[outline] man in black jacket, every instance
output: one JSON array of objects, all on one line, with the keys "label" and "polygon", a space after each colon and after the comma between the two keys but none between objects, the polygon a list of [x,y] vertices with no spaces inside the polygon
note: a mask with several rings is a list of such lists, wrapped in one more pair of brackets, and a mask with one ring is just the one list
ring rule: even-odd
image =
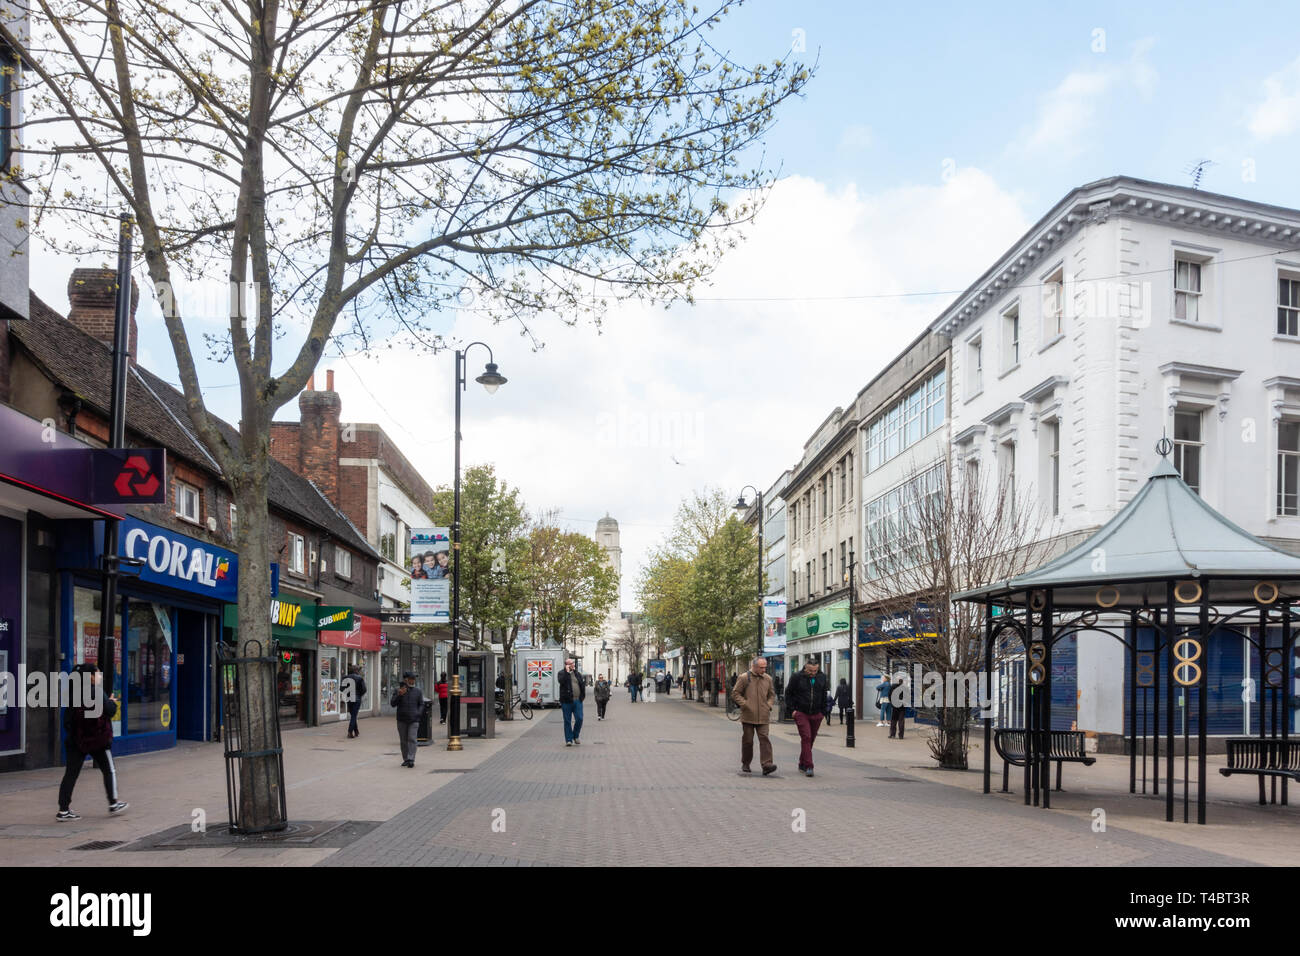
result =
[{"label": "man in black jacket", "polygon": [[346,702],[349,718],[348,735],[349,739],[359,736],[357,718],[363,697],[367,690],[365,682],[361,675],[359,665],[354,664],[349,667],[349,673],[341,683],[342,698]]},{"label": "man in black jacket", "polygon": [[583,721],[583,702],[585,698],[585,682],[583,676],[576,669],[576,660],[571,658],[566,660],[565,669],[558,676],[557,680],[563,717],[566,746],[580,745],[579,739]]},{"label": "man in black jacket", "polygon": [[110,814],[117,814],[127,809],[128,803],[118,800],[115,767],[111,750],[113,735],[112,718],[119,712],[116,697],[103,699],[102,674],[95,664],[78,664],[73,670],[83,695],[91,695],[82,707],[69,707],[66,712],[66,765],[58,796],[59,809],[55,817],[62,821],[76,821],[81,816],[70,809],[72,793],[86,757],[90,757],[103,776]]},{"label": "man in black jacket", "polygon": [[396,715],[403,761],[402,766],[411,768],[415,766],[418,726],[423,712],[424,696],[421,689],[416,685],[417,675],[410,670],[403,673],[404,683],[400,684],[391,697],[390,705],[396,708]]},{"label": "man in black jacket", "polygon": [[819,672],[819,663],[816,658],[810,658],[804,669],[792,675],[785,689],[785,694],[789,709],[798,728],[801,741],[799,768],[808,778],[813,776],[812,747],[827,707],[828,679]]}]

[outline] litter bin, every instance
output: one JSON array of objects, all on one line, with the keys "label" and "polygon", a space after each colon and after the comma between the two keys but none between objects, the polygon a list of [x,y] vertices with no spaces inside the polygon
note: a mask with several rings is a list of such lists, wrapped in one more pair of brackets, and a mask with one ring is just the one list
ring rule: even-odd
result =
[{"label": "litter bin", "polygon": [[417,730],[417,745],[423,746],[431,744],[432,713],[434,705],[434,700],[430,699],[426,699],[423,704],[421,715]]}]

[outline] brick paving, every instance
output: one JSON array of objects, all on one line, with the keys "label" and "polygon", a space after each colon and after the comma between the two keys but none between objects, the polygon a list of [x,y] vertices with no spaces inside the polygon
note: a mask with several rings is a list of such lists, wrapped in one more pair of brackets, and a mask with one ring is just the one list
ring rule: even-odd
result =
[{"label": "brick paving", "polygon": [[[923,733],[914,732],[901,746],[870,726],[859,725],[859,749],[845,750],[839,726],[818,741],[814,779],[797,773],[798,741],[791,725],[773,725],[774,757],[781,771],[771,778],[739,776],[739,727],[715,711],[676,698],[635,705],[615,697],[606,722],[586,721],[580,747],[565,748],[559,712],[549,712],[504,749],[317,865],[734,865],[806,861],[816,865],[875,865],[900,862],[916,865],[1243,865],[1257,860],[1234,852],[1240,827],[1185,827],[1160,821],[1161,836],[1151,828],[1110,825],[1102,834],[1091,830],[1095,794],[1084,800],[1091,806],[1046,810],[1023,806],[1019,795],[985,795],[977,791],[976,774],[957,774],[942,782],[925,764]],[[1295,807],[1257,808],[1254,824],[1288,840],[1297,835]],[[1108,797],[1116,814],[1128,820],[1125,800],[1140,804],[1140,814],[1154,817],[1161,804],[1124,795]],[[1222,851],[1216,852],[1197,843],[1198,834]]]}]

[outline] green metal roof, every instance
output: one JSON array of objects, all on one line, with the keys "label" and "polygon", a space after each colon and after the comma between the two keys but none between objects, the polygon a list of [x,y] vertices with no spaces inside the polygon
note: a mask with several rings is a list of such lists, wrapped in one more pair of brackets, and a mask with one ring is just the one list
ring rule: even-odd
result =
[{"label": "green metal roof", "polygon": [[[1216,604],[1255,604],[1255,585],[1271,581],[1281,592],[1280,600],[1300,598],[1300,557],[1271,546],[1233,523],[1211,507],[1185,483],[1170,461],[1163,457],[1151,476],[1129,503],[1088,539],[1037,569],[1005,581],[954,595],[954,600],[1006,599],[1012,604],[1024,604],[1025,592],[1053,588],[1056,607],[1127,608],[1164,605],[1168,582],[1209,580],[1209,599]],[[1185,599],[1197,592],[1189,584],[1180,590]],[[1267,585],[1261,592],[1266,599],[1273,593]]]}]

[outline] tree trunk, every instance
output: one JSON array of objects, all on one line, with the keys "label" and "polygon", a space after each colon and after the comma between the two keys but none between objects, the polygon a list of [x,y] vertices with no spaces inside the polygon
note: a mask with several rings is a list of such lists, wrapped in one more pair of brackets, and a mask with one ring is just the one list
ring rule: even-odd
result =
[{"label": "tree trunk", "polygon": [[958,707],[940,708],[937,713],[938,721],[929,743],[932,755],[939,763],[941,769],[966,770],[968,765],[968,710]]},{"label": "tree trunk", "polygon": [[[240,658],[271,656],[271,603],[266,464],[260,463],[261,475],[248,475],[233,483],[237,508],[236,546],[239,557],[238,606],[238,645]],[[238,826],[242,829],[265,828],[281,822],[280,800],[283,783],[279,754],[269,753],[240,760],[240,797]],[[246,667],[239,676],[248,684],[243,688],[240,749],[246,752],[272,751],[279,746],[278,723],[278,692],[274,671],[263,667]]]}]

